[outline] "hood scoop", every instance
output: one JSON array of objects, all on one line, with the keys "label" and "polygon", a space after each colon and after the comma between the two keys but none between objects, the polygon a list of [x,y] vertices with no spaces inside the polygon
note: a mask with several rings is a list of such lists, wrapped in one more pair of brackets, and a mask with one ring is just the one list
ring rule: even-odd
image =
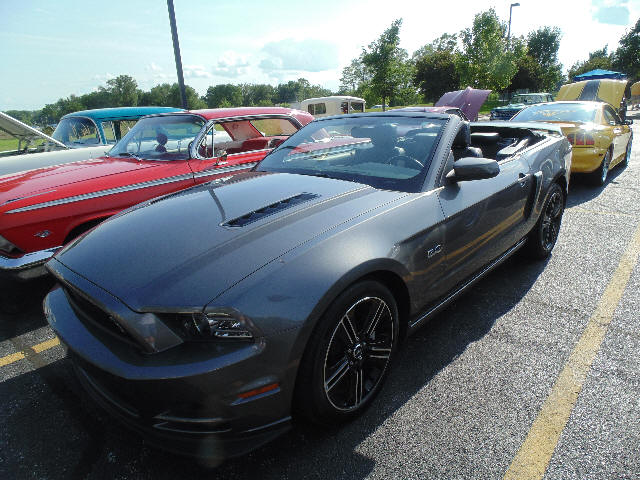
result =
[{"label": "hood scoop", "polygon": [[292,207],[319,197],[319,195],[310,193],[300,193],[263,207],[222,223],[220,226],[236,228],[240,228],[269,216],[275,214]]}]

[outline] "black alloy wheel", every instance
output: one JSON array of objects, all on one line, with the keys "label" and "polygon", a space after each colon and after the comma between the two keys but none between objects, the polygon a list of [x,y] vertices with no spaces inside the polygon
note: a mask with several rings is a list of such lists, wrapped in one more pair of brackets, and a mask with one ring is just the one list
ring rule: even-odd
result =
[{"label": "black alloy wheel", "polygon": [[537,259],[543,259],[549,256],[555,245],[559,234],[565,202],[562,188],[556,182],[550,186],[548,194],[543,207],[541,215],[533,230],[529,233],[526,249],[530,256]]},{"label": "black alloy wheel", "polygon": [[333,424],[345,421],[357,415],[369,405],[381,387],[391,364],[398,342],[399,323],[396,303],[393,296],[385,286],[375,280],[366,280],[355,284],[341,294],[325,314],[312,335],[309,346],[301,364],[296,391],[294,410],[316,423]]}]

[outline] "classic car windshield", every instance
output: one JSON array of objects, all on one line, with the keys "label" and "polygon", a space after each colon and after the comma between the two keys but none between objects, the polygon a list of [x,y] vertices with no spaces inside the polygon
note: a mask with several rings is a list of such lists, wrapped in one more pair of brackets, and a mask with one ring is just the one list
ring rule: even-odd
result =
[{"label": "classic car windshield", "polygon": [[566,121],[588,123],[594,121],[597,108],[597,104],[592,105],[577,103],[554,103],[552,104],[545,104],[537,105],[526,108],[513,117],[512,121]]},{"label": "classic car windshield", "polygon": [[521,103],[528,104],[532,104],[541,103],[547,100],[541,95],[516,95],[511,99],[510,103],[515,104]]},{"label": "classic car windshield", "polygon": [[150,117],[141,119],[109,152],[109,156],[133,156],[145,159],[166,161],[173,160],[185,160],[189,158],[189,146],[205,124],[204,118],[193,115],[163,115],[165,116]]},{"label": "classic car windshield", "polygon": [[68,117],[61,120],[58,124],[52,135],[54,139],[58,140],[68,146],[74,148],[94,145],[98,145],[102,143],[97,129],[95,124],[91,119],[82,117]]},{"label": "classic car windshield", "polygon": [[313,122],[292,136],[263,160],[257,167],[258,171],[284,172],[335,178],[365,183],[378,188],[403,191],[419,191],[446,119],[418,118],[399,116],[354,117],[343,117]]}]

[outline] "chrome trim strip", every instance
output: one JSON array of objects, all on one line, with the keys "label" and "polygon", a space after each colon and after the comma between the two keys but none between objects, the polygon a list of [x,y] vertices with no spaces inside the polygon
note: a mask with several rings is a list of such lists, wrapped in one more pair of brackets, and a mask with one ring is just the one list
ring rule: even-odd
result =
[{"label": "chrome trim strip", "polygon": [[241,170],[253,168],[259,162],[248,162],[248,163],[236,165],[228,167],[223,167],[215,169],[206,169],[201,171],[194,174],[194,178],[198,178],[227,173]]},{"label": "chrome trim strip", "polygon": [[0,272],[1,270],[12,272],[26,269],[38,266],[44,263],[56,253],[62,246],[47,249],[34,252],[28,253],[18,258],[11,258],[0,255]]},{"label": "chrome trim strip", "polygon": [[90,193],[73,196],[27,206],[7,211],[6,214],[18,213],[28,211],[71,203],[125,192],[186,180],[219,174],[222,174],[239,170],[252,168],[257,162],[253,162],[245,164],[219,168],[214,170],[205,170],[194,175],[193,173],[184,174],[157,180],[153,180],[99,191]]},{"label": "chrome trim strip", "polygon": [[423,315],[410,324],[410,328],[414,328],[447,305],[456,298],[464,291],[479,280],[496,267],[502,263],[525,244],[527,238],[523,238],[516,244],[488,265],[459,288],[448,296],[438,304],[429,310]]},{"label": "chrome trim strip", "polygon": [[7,211],[7,214],[17,213],[66,204],[125,192],[176,182],[184,180],[193,179],[193,174],[189,173],[157,180],[148,181],[99,191],[85,194],[82,194],[27,206]]}]

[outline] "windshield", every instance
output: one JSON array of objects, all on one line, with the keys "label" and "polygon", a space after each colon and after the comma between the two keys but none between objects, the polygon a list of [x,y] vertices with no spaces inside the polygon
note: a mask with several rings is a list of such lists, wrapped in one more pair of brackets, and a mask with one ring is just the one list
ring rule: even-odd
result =
[{"label": "windshield", "polygon": [[163,115],[165,116],[149,117],[141,119],[109,152],[109,156],[133,156],[145,159],[166,161],[175,160],[185,160],[189,158],[189,146],[205,124],[204,118],[192,115]]},{"label": "windshield", "polygon": [[530,104],[542,103],[547,100],[540,95],[515,95],[512,99],[510,103],[517,104],[517,103]]},{"label": "windshield", "polygon": [[418,118],[395,116],[377,116],[366,117],[358,116],[316,121],[308,125],[292,136],[269,155],[256,167],[257,171],[283,172],[335,178],[368,184],[377,188],[404,191],[419,191],[445,123],[447,119]]},{"label": "windshield", "polygon": [[568,103],[552,103],[533,106],[526,108],[513,117],[511,121],[541,121],[543,122],[564,121],[587,123],[594,121],[597,109],[597,105],[582,104],[578,103],[574,104]]},{"label": "windshield", "polygon": [[94,145],[98,145],[102,143],[97,129],[95,124],[91,119],[82,117],[68,117],[61,120],[58,124],[52,135],[53,138],[72,148],[75,148]]}]

